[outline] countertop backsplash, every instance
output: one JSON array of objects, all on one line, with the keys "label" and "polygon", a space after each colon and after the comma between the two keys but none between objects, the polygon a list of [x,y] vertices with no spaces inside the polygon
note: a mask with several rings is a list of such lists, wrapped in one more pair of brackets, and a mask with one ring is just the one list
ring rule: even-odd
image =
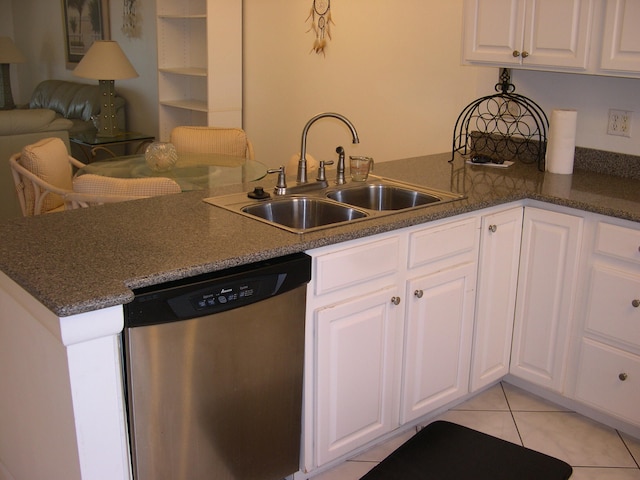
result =
[{"label": "countertop backsplash", "polygon": [[604,174],[640,180],[640,156],[605,151],[581,147],[576,147],[574,162],[574,168]]}]

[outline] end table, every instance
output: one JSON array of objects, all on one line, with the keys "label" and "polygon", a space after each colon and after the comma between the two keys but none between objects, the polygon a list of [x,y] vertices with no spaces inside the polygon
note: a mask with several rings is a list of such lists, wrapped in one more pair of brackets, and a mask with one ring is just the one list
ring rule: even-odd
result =
[{"label": "end table", "polygon": [[70,135],[70,142],[79,146],[83,152],[88,162],[95,160],[97,151],[105,151],[113,157],[119,156],[109,148],[116,145],[133,144],[137,143],[134,153],[140,153],[143,147],[155,140],[154,136],[136,132],[123,132],[113,137],[103,137],[97,136],[94,130],[89,132],[81,132]]}]

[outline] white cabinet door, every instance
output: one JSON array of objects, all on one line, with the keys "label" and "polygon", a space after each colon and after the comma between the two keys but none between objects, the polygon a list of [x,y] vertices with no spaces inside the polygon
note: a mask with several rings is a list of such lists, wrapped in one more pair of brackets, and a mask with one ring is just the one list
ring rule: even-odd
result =
[{"label": "white cabinet door", "polygon": [[322,465],[398,427],[398,402],[400,357],[402,329],[402,305],[395,305],[393,299],[399,296],[396,286],[373,293],[366,293],[354,299],[319,309],[315,313],[317,374],[316,379],[317,400],[315,425],[317,465]]},{"label": "white cabinet door", "polygon": [[512,53],[521,50],[524,32],[524,21],[525,5],[523,0],[464,0],[463,55],[465,61],[475,63],[482,63],[499,64],[503,66],[513,66],[521,64],[521,57]]},{"label": "white cabinet door", "polygon": [[523,209],[519,207],[483,217],[482,221],[478,279],[478,287],[476,305],[471,378],[470,383],[471,391],[475,391],[498,380],[508,373],[511,350],[511,345],[516,296],[523,214]]},{"label": "white cabinet door", "polygon": [[574,313],[577,277],[583,226],[583,219],[576,216],[526,207],[524,217],[522,245],[510,373],[529,381],[562,393],[569,346],[569,331]]},{"label": "white cabinet door", "polygon": [[581,355],[576,387],[576,398],[635,425],[640,425],[640,411],[638,404],[640,397],[640,356],[585,338],[582,345]]},{"label": "white cabinet door", "polygon": [[636,0],[606,0],[605,24],[602,43],[601,69],[605,71],[632,72],[640,72],[640,30],[637,25],[640,20],[640,3]]},{"label": "white cabinet door", "polygon": [[587,66],[593,11],[593,0],[464,0],[463,60],[470,63],[494,64],[500,66],[517,66],[525,68],[565,71],[574,71],[585,70]]},{"label": "white cabinet door", "polygon": [[406,332],[404,360],[401,423],[413,420],[467,393],[470,363],[471,342],[475,296],[476,263],[473,262],[408,281]]},{"label": "white cabinet door", "polygon": [[521,56],[524,65],[530,67],[556,67],[561,70],[586,69],[593,11],[593,0],[534,0],[527,2],[527,13],[524,39]]}]

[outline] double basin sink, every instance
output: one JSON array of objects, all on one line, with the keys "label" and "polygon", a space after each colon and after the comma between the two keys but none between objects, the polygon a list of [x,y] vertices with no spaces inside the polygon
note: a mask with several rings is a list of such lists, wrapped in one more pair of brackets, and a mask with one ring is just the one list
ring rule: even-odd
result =
[{"label": "double basin sink", "polygon": [[294,233],[305,233],[339,225],[348,222],[374,218],[399,212],[461,199],[462,195],[413,185],[381,177],[370,176],[367,182],[354,182],[339,186],[306,185],[301,190],[294,186],[287,195],[272,195],[266,199],[252,199],[246,193],[207,198],[206,202],[257,220],[262,221]]}]

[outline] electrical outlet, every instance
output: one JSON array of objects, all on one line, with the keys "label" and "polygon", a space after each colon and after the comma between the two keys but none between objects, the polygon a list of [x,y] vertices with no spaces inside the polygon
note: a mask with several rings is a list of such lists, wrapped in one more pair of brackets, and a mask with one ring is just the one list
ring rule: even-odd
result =
[{"label": "electrical outlet", "polygon": [[621,136],[626,137],[631,137],[631,126],[632,114],[633,112],[629,111],[610,109],[608,122],[607,133],[609,135]]}]

